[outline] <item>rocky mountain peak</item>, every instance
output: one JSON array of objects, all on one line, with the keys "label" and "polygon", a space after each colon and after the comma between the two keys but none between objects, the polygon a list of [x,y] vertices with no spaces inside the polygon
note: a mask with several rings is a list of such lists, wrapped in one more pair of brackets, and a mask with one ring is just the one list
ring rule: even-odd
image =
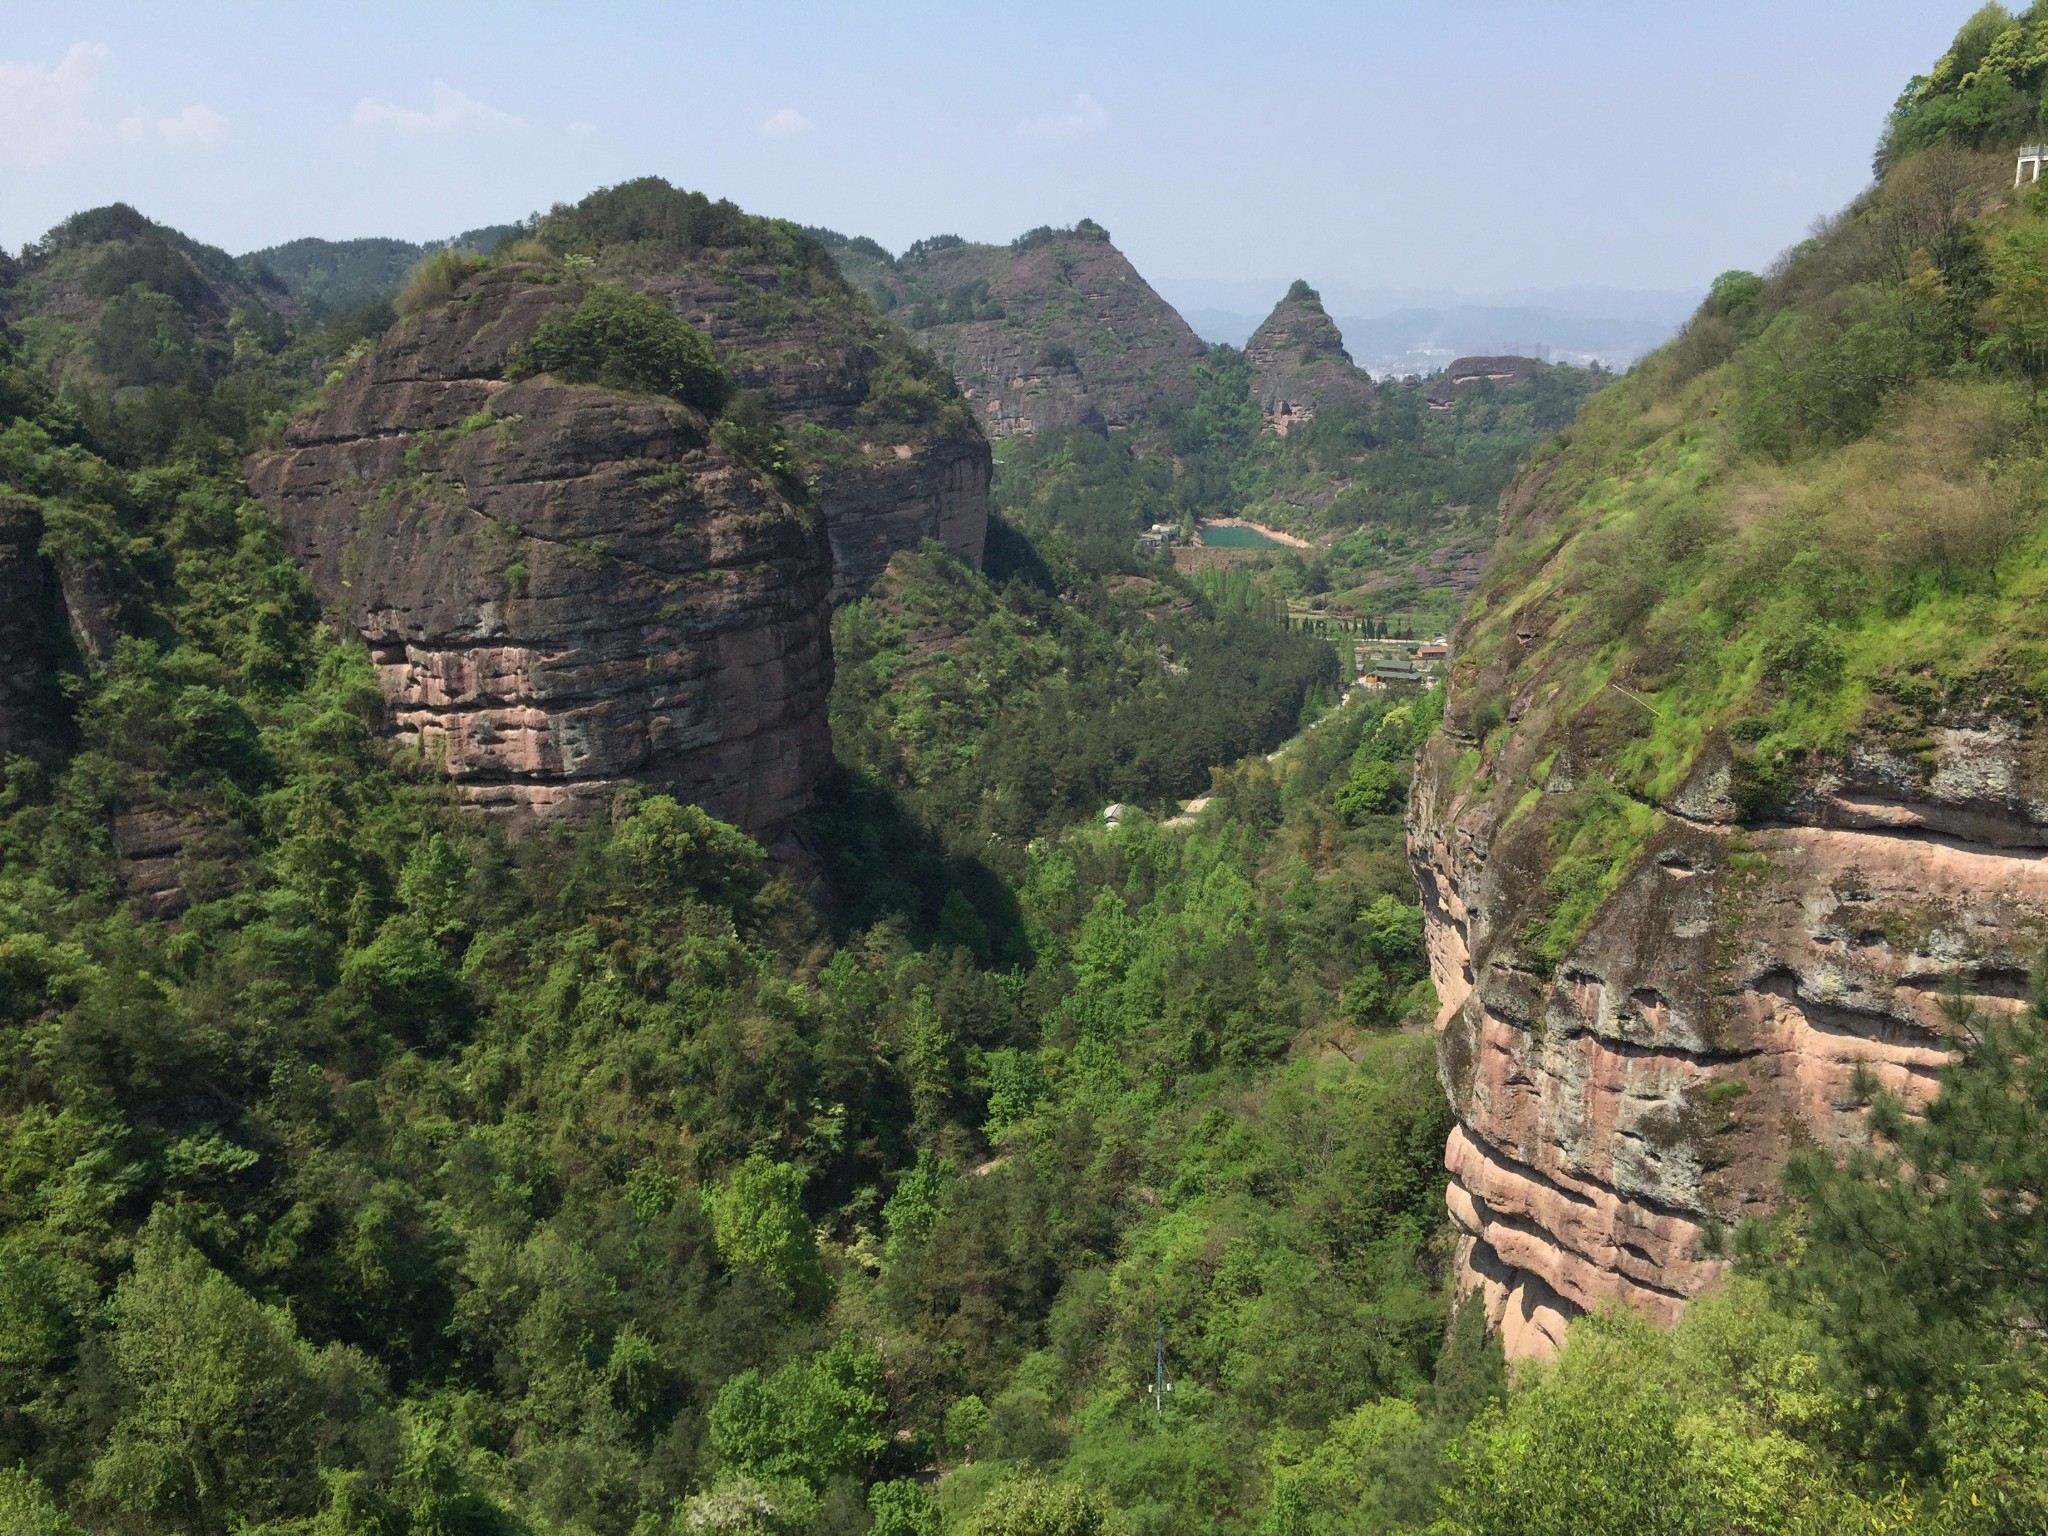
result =
[{"label": "rocky mountain peak", "polygon": [[1245,345],[1253,371],[1253,393],[1273,430],[1283,435],[1327,406],[1362,406],[1370,403],[1375,395],[1370,376],[1353,364],[1336,325],[1323,308],[1318,293],[1306,281],[1297,279]]},{"label": "rocky mountain peak", "polygon": [[1102,226],[1084,218],[1071,228],[1040,227],[1005,245],[977,244],[947,235],[916,243],[899,258],[889,258],[872,242],[829,236],[839,268],[954,373],[985,435],[997,438],[1079,426],[1101,431],[1126,431],[1163,406],[1193,404],[1196,389],[1186,366],[1204,355],[1205,345],[1133,267]]}]

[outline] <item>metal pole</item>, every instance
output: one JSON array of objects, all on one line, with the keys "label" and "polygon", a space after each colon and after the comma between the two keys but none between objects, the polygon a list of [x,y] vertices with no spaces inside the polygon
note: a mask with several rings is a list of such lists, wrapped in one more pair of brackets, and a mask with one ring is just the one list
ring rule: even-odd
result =
[{"label": "metal pole", "polygon": [[1163,1357],[1163,1319],[1158,1324],[1156,1352],[1155,1392],[1156,1414],[1159,1421],[1163,1424],[1163,1407],[1165,1384]]}]

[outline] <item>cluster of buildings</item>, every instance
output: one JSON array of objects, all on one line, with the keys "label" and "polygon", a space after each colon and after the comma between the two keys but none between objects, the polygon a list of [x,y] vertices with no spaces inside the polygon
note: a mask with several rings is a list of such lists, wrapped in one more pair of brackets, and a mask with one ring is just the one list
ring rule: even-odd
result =
[{"label": "cluster of buildings", "polygon": [[1446,637],[1440,636],[1434,640],[1417,645],[1407,657],[1377,658],[1362,668],[1357,685],[1376,690],[1395,685],[1429,688],[1434,686],[1436,678],[1449,657]]}]

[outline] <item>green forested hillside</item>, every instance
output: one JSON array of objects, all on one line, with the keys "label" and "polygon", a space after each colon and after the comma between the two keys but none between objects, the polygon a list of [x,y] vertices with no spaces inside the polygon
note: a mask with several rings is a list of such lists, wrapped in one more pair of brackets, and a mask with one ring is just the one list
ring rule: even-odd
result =
[{"label": "green forested hillside", "polygon": [[453,250],[488,256],[501,244],[530,234],[537,218],[526,223],[485,226],[429,245],[378,237],[338,240],[303,238],[250,253],[243,261],[272,275],[309,314],[323,322],[378,300],[395,300],[412,269],[433,250]]},{"label": "green forested hillside", "polygon": [[[961,592],[971,628],[1013,613],[1020,655],[989,654],[1034,691],[1078,685],[1076,785],[1013,811],[1003,867],[942,851],[937,881],[894,888],[854,871],[826,920],[738,834],[662,797],[623,795],[596,825],[510,843],[467,817],[427,765],[377,742],[369,657],[328,633],[235,465],[268,423],[216,405],[264,357],[319,356],[319,336],[286,322],[275,351],[146,386],[68,374],[60,397],[7,341],[0,460],[9,521],[63,580],[76,634],[47,590],[27,633],[52,672],[0,798],[0,1506],[11,1529],[310,1533],[1008,1530],[1052,1512],[1154,1530],[1251,1528],[1266,1505],[1274,1435],[1305,1447],[1371,1397],[1427,1390],[1443,1339],[1435,1224],[1443,1112],[1425,1042],[1387,1031],[1430,1007],[1399,840],[1399,768],[1429,716],[1354,705],[1280,760],[1226,771],[1199,826],[1062,827],[1130,773],[1148,803],[1209,784],[1212,762],[1277,742],[1332,659],[1320,641],[1219,616],[1172,588],[1163,617],[1081,556],[1013,532],[1001,587],[932,555],[902,579]],[[963,778],[943,765],[1004,736],[964,717],[922,734],[882,717],[843,829],[926,841]],[[1155,715],[1174,701],[1216,710],[1215,741],[1189,752]],[[1143,1390],[1162,1327],[1173,1390],[1162,1425]],[[877,771],[885,750],[934,767],[914,786]],[[1129,763],[1096,760],[1096,732],[1132,743]],[[1061,607],[1056,566],[1095,594]],[[1170,689],[1169,661],[1218,697]]]},{"label": "green forested hillside", "polygon": [[[1484,523],[1489,495],[1593,380],[1554,375],[1433,414],[1395,385],[1364,415],[1261,439],[1235,356],[1216,348],[1155,422],[1165,453],[1077,429],[1006,447],[984,572],[927,546],[838,616],[837,774],[801,829],[815,868],[787,871],[696,808],[629,791],[589,825],[512,841],[465,815],[428,763],[378,741],[369,654],[329,633],[236,466],[363,332],[252,307],[200,246],[86,215],[12,269],[0,373],[0,525],[91,601],[20,624],[48,659],[0,791],[0,1526],[38,1535],[673,1536],[708,1531],[929,1536],[2022,1532],[2046,1523],[2041,1023],[1965,1018],[1974,1046],[1924,1116],[1878,1100],[1879,1145],[1848,1165],[1798,1160],[1786,1220],[1728,1236],[1746,1262],[1669,1335],[1618,1313],[1581,1318],[1558,1365],[1507,1373],[1477,1308],[1446,1295],[1442,1095],[1402,803],[1438,694],[1335,705],[1331,648],[1272,619],[1278,596],[1394,602],[1381,578]],[[1478,604],[1472,650],[1510,636],[1509,580],[1539,569],[1544,629],[1591,695],[1618,680],[1658,712],[1614,750],[1616,796],[1564,796],[1554,945],[1626,859],[1636,817],[1715,727],[1737,744],[1741,792],[1767,805],[1843,733],[1966,694],[2040,707],[2045,203],[2004,189],[2002,160],[1925,125],[1982,84],[1991,41],[1900,109],[1881,187],[1765,277],[1726,277],[1679,342],[1588,404],[1536,467],[1571,514],[1539,539],[1512,524]],[[1251,589],[1202,590],[1132,552],[1136,527],[1252,507],[1341,538]],[[1453,711],[1483,781],[1513,701],[1467,669]],[[727,420],[767,474],[821,451],[741,413]],[[937,414],[957,406],[906,346],[887,407]],[[558,233],[640,262],[654,243],[564,220]]]},{"label": "green forested hillside", "polygon": [[[1449,627],[1470,582],[1455,579],[1458,565],[1476,562],[1492,542],[1498,498],[1516,469],[1541,442],[1572,422],[1582,402],[1611,380],[1605,373],[1560,366],[1523,380],[1459,391],[1447,410],[1429,407],[1429,380],[1383,380],[1367,406],[1330,406],[1283,437],[1257,431],[1257,413],[1227,459],[1225,502],[1214,507],[1311,538],[1313,548],[1283,558],[1268,584],[1273,593],[1338,617],[1393,622],[1420,637]],[[1212,349],[1209,367],[1234,390],[1244,370],[1242,356],[1220,346]],[[1213,429],[1194,442],[1176,439],[1183,456],[1201,440],[1216,441]]]},{"label": "green forested hillside", "polygon": [[[974,245],[949,236],[920,242],[898,259],[871,241],[815,230],[847,277],[956,368],[978,412],[997,394],[1044,419],[998,441],[1012,510],[1039,499],[1041,514],[1065,514],[1076,537],[1124,542],[1154,521],[1177,525],[1186,541],[1203,519],[1239,516],[1310,539],[1313,548],[1276,555],[1259,584],[1265,595],[1349,621],[1393,619],[1411,632],[1433,632],[1451,622],[1491,537],[1495,502],[1516,466],[1538,443],[1570,422],[1580,403],[1611,376],[1569,367],[1545,368],[1529,379],[1460,390],[1446,410],[1429,408],[1429,380],[1386,380],[1369,403],[1331,403],[1285,436],[1272,430],[1253,395],[1253,370],[1244,352],[1229,345],[1170,347],[1160,338],[1185,328],[1111,249],[1100,227],[1084,220],[1072,230],[1037,229],[1004,246]],[[1035,283],[1019,276],[1049,262],[1054,281]],[[1074,425],[1075,410],[1090,403],[1104,419]]]},{"label": "green forested hillside", "polygon": [[[1649,804],[1666,801],[1710,744],[1727,744],[1736,802],[1755,815],[1791,800],[1861,735],[1908,743],[1959,712],[2033,722],[2048,699],[2048,612],[2041,600],[2048,561],[2048,452],[2038,393],[2048,201],[2010,188],[2009,159],[1943,143],[1895,162],[1884,181],[1766,276],[1725,273],[1682,336],[1592,403],[1540,464],[1543,505],[1563,512],[1508,523],[1474,605],[1462,707],[1471,719],[1503,702],[1478,673],[1512,630],[1541,637],[1541,663],[1568,678],[1558,719],[1577,731],[1628,708],[1648,711],[1599,738],[1619,787]],[[1589,799],[1577,810],[1598,822],[1600,869],[1618,870],[1646,828]],[[1483,740],[1470,771],[1487,771]],[[1645,701],[1629,706],[1610,682]]]}]

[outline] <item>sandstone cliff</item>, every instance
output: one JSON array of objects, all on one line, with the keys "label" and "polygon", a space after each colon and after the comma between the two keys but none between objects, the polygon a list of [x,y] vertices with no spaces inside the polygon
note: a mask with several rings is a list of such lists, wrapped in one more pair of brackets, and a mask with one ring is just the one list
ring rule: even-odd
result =
[{"label": "sandstone cliff", "polygon": [[284,450],[252,460],[248,473],[327,610],[370,642],[395,736],[444,764],[471,804],[520,820],[574,812],[628,779],[657,784],[764,838],[780,832],[830,765],[827,727],[829,550],[817,515],[713,441],[704,416],[677,402],[538,377],[507,381],[507,353],[543,320],[573,306],[581,291],[516,265],[492,269],[456,297],[412,315],[288,430]]},{"label": "sandstone cliff", "polygon": [[[1779,1209],[1782,1165],[1795,1148],[1841,1152],[1876,1134],[1866,1109],[1876,1088],[1922,1103],[1985,1013],[2019,1008],[2048,940],[2048,444],[2009,324],[2039,269],[2003,253],[2015,227],[2037,239],[2039,214],[2013,193],[2006,162],[1946,146],[1888,164],[1885,179],[1767,274],[1724,273],[1680,338],[1593,397],[1502,497],[1496,546],[1454,643],[1445,724],[1419,760],[1408,829],[1440,1004],[1441,1071],[1460,1123],[1447,1149],[1463,1284],[1483,1288],[1513,1354],[1553,1349],[1570,1314],[1616,1298],[1667,1321],[1719,1273],[1714,1229]],[[1514,359],[1457,364],[1455,377],[1513,370]],[[2002,264],[1973,280],[1987,248]]]},{"label": "sandstone cliff", "polygon": [[[1994,780],[2018,770],[2023,744],[1960,728],[1950,733],[1935,784],[1919,784],[1911,763],[1871,761],[1806,823],[1746,829],[1738,822],[1659,814],[1641,856],[1563,961],[1546,975],[1521,956],[1515,939],[1542,871],[1543,817],[1504,826],[1503,808],[1447,783],[1455,736],[1432,747],[1416,809],[1414,848],[1442,1013],[1444,1079],[1462,1121],[1445,1153],[1464,1284],[1483,1286],[1511,1354],[1548,1352],[1571,1315],[1615,1297],[1666,1321],[1719,1270],[1699,1249],[1704,1229],[1771,1209],[1784,1156],[1797,1145],[1851,1146],[1861,1134],[1860,1071],[1910,1098],[1930,1090],[1953,1033],[1940,1008],[1951,985],[1989,1006],[2015,1005],[2048,932],[2048,804],[2037,782],[2017,807],[1986,776],[1989,745]],[[1496,771],[1514,774],[1543,736],[1511,736]],[[1935,830],[1958,823],[1991,835],[1988,841]]]},{"label": "sandstone cliff", "polygon": [[[951,381],[922,359],[800,232],[651,180],[627,184],[550,214],[528,259],[499,261],[401,323],[287,431],[285,450],[250,462],[251,484],[276,514],[325,607],[372,644],[395,735],[442,759],[471,802],[519,820],[574,813],[627,779],[658,784],[769,840],[780,834],[828,768],[829,601],[863,592],[896,551],[935,538],[978,565],[985,533],[991,456]],[[514,352],[599,285],[652,295],[709,335],[738,402],[719,428],[676,400],[542,375],[515,379]]]},{"label": "sandstone cliff", "polygon": [[1284,436],[1292,426],[1308,421],[1324,406],[1359,407],[1370,405],[1375,395],[1371,377],[1353,364],[1336,325],[1324,310],[1318,294],[1306,282],[1297,281],[1248,340],[1245,351],[1253,372],[1251,390],[1271,429]]},{"label": "sandstone cliff", "polygon": [[1206,349],[1178,314],[1146,283],[1100,227],[1084,219],[1073,229],[1035,231],[1004,247],[945,239],[921,243],[892,264],[850,247],[837,252],[841,267],[954,372],[987,436],[997,438],[1074,426],[1124,431],[1164,404],[1192,404],[1195,390],[1186,370]]},{"label": "sandstone cliff", "polygon": [[602,273],[624,275],[663,298],[712,337],[735,383],[766,398],[793,433],[810,426],[818,438],[813,489],[834,554],[834,601],[863,592],[881,574],[893,552],[935,538],[970,564],[980,566],[986,532],[992,461],[987,440],[952,393],[952,382],[919,361],[898,328],[881,317],[866,298],[842,282],[827,257],[804,237],[772,225],[788,244],[709,247],[657,236],[619,243],[582,234],[571,213],[558,214],[546,227],[548,238],[571,250],[589,249]]},{"label": "sandstone cliff", "polygon": [[[767,399],[793,433],[812,427],[803,444],[834,554],[834,601],[859,594],[879,575],[893,552],[935,538],[973,565],[983,554],[992,463],[985,438],[953,396],[952,386],[859,289],[847,283],[813,239],[791,227],[644,177],[549,213],[538,231],[554,253],[589,259],[594,276],[622,278],[661,296],[713,339],[736,384]],[[254,280],[281,284],[279,291],[322,311],[397,291],[409,266],[430,249],[388,239],[339,242],[300,240],[241,259]],[[517,226],[491,226],[454,237],[445,248],[484,252],[523,233]]]}]

